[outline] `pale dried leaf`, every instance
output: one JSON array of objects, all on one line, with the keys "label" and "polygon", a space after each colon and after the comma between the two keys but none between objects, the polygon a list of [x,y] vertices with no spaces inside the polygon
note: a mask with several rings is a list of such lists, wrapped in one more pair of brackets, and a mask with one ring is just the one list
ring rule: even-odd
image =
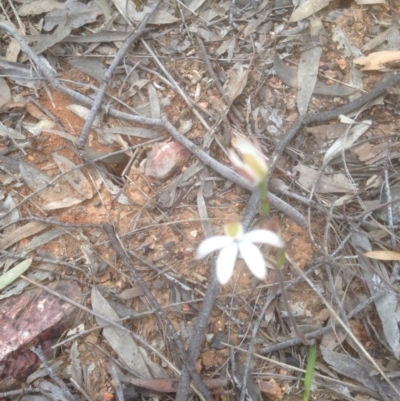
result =
[{"label": "pale dried leaf", "polygon": [[397,22],[395,22],[385,31],[375,37],[364,45],[362,49],[364,51],[369,51],[380,45],[389,39],[392,35],[398,36],[399,34],[399,26]]},{"label": "pale dried leaf", "polygon": [[156,119],[160,119],[161,117],[161,112],[160,103],[158,97],[157,91],[153,85],[149,84],[148,86],[149,100],[151,115],[152,118]]},{"label": "pale dried leaf", "polygon": [[94,0],[95,2],[99,7],[101,9],[104,16],[105,21],[109,21],[109,20],[111,17],[113,12],[111,7],[111,3],[110,5],[107,0]]},{"label": "pale dried leaf", "polygon": [[[296,70],[287,66],[280,58],[276,52],[274,58],[274,69],[281,80],[285,84],[291,87],[298,89],[299,86],[298,81],[298,75]],[[317,95],[332,96],[349,96],[357,90],[347,86],[339,84],[327,85],[323,82],[317,81],[315,85],[313,93]]]},{"label": "pale dried leaf", "polygon": [[6,80],[2,77],[0,77],[0,107],[11,100],[11,92]]},{"label": "pale dried leaf", "polygon": [[49,12],[55,9],[59,9],[63,7],[63,3],[52,0],[39,0],[26,4],[24,4],[16,10],[19,16],[29,16],[38,15]]},{"label": "pale dried leaf", "polygon": [[39,88],[41,86],[40,81],[40,77],[37,73],[31,66],[23,64],[0,59],[0,73],[20,85],[26,86],[33,89]]},{"label": "pale dried leaf", "polygon": [[71,186],[80,194],[86,199],[91,199],[93,196],[93,192],[92,187],[90,183],[79,169],[74,169],[77,166],[67,158],[57,153],[52,153],[53,158],[62,173],[64,173],[73,169],[75,170],[65,175],[64,177]]},{"label": "pale dried leaf", "polygon": [[41,207],[45,210],[55,210],[70,207],[83,202],[84,199],[76,198],[78,197],[68,196],[69,197],[64,197],[60,200],[52,201],[49,202],[45,205]]},{"label": "pale dried leaf", "polygon": [[36,250],[54,240],[66,234],[64,228],[56,228],[52,229],[34,237],[30,242],[18,250],[23,255]]},{"label": "pale dried leaf", "polygon": [[255,32],[260,25],[263,24],[268,17],[270,13],[270,11],[269,11],[262,14],[257,19],[250,21],[250,22],[247,26],[244,31],[244,37],[246,37]]},{"label": "pale dried leaf", "polygon": [[188,9],[194,12],[197,10],[204,4],[205,0],[193,0],[187,5]]},{"label": "pale dried leaf", "polygon": [[[317,193],[346,193],[353,192],[354,188],[352,182],[343,174],[335,174],[329,175],[321,174],[315,189]],[[317,179],[320,173],[316,170],[302,164],[298,164],[295,168],[300,174],[298,181],[304,188],[311,190]]]},{"label": "pale dried leaf", "polygon": [[82,72],[89,75],[101,83],[103,80],[107,71],[107,69],[102,61],[90,59],[85,57],[75,57],[68,60],[68,64],[76,68]]},{"label": "pale dried leaf", "polygon": [[82,369],[80,355],[78,347],[78,343],[75,339],[71,347],[70,355],[71,363],[71,376],[79,385],[83,385],[82,378],[83,374]]},{"label": "pale dried leaf", "polygon": [[98,5],[93,1],[85,3],[75,0],[71,0],[65,3],[61,9],[55,9],[47,14],[44,21],[43,30],[48,31],[53,30],[55,26],[63,26],[75,29],[92,22],[95,22],[97,18],[102,12]]},{"label": "pale dried leaf", "polygon": [[[163,10],[156,10],[153,14],[149,21],[149,24],[158,25],[171,24],[176,22],[180,20],[169,13]],[[151,8],[146,6],[145,5],[142,12],[133,11],[135,12],[129,14],[130,18],[136,22],[141,22],[148,13],[150,12]]]},{"label": "pale dried leaf", "polygon": [[309,17],[310,16],[321,10],[327,6],[328,6],[331,0],[308,0],[303,3],[296,9],[294,11],[291,16],[290,21],[291,22],[296,22]]},{"label": "pale dried leaf", "polygon": [[383,250],[379,251],[370,251],[363,254],[369,258],[385,261],[400,261],[400,252],[387,250]]},{"label": "pale dried leaf", "polygon": [[247,84],[248,72],[239,61],[230,69],[226,74],[228,78],[227,82],[224,87],[225,91],[225,95],[229,102],[233,102],[242,92]]},{"label": "pale dried leaf", "polygon": [[394,146],[395,144],[390,145],[385,142],[374,145],[368,142],[366,142],[356,147],[352,150],[357,156],[359,160],[363,162],[367,165],[375,164],[377,161],[382,160],[382,161],[386,160],[389,155],[390,151],[390,146]]},{"label": "pale dried leaf", "polygon": [[15,244],[21,240],[38,233],[44,230],[47,226],[47,224],[41,222],[31,221],[24,225],[15,229],[9,230],[5,236],[4,234],[0,240],[0,249],[6,249]]},{"label": "pale dried leaf", "polygon": [[[379,291],[383,291],[383,295],[378,298],[374,303],[380,319],[385,337],[396,359],[400,359],[400,332],[399,328],[400,316],[400,310],[398,307],[397,295],[393,292],[391,287],[386,283],[390,282],[385,266],[380,262],[365,258],[363,254],[371,251],[371,244],[366,236],[356,232],[351,233],[351,241],[359,256],[359,266],[360,266],[367,285],[371,294],[372,295]],[[379,271],[380,277],[374,272]],[[371,268],[371,263],[374,263],[374,268]]]},{"label": "pale dried leaf", "polygon": [[[66,108],[81,118],[86,121],[89,115],[90,111],[90,110],[83,106],[76,104],[71,104],[66,107]],[[97,115],[93,122],[92,128],[98,128],[100,125],[100,119]]]},{"label": "pale dried leaf", "polygon": [[343,31],[340,27],[334,27],[333,32],[332,39],[339,44],[337,45],[338,49],[343,49],[343,53],[345,57],[353,57],[351,58],[359,57],[363,56],[362,52],[354,45],[352,44]]},{"label": "pale dried leaf", "polygon": [[[50,48],[64,39],[70,34],[72,29],[70,27],[60,26],[50,35],[44,35],[41,41],[32,46],[32,49],[35,54],[39,54]],[[25,56],[21,60],[23,63],[29,57]]]},{"label": "pale dried leaf", "polygon": [[360,57],[352,61],[356,64],[364,66],[361,71],[375,70],[384,71],[388,71],[394,68],[397,69],[400,58],[400,51],[383,51],[379,52],[370,53],[367,57]]},{"label": "pale dried leaf", "polygon": [[[354,358],[348,353],[345,354],[332,351],[320,346],[322,356],[326,362],[328,364],[335,370],[346,377],[353,379],[361,383],[366,387],[376,391],[379,391],[375,384],[376,382],[371,377],[374,371],[373,366],[359,359]],[[398,396],[392,388],[386,381],[380,380],[379,383],[383,392],[393,400],[397,400]],[[392,378],[391,380],[395,387],[400,389],[400,382],[399,378]]]},{"label": "pale dried leaf", "polygon": [[198,26],[190,26],[189,31],[193,33],[197,34],[206,42],[220,41],[224,38],[220,36],[215,33],[205,29],[197,27]]},{"label": "pale dried leaf", "polygon": [[12,38],[7,48],[6,56],[6,60],[13,62],[17,62],[19,54],[20,54],[21,50],[20,44],[18,42],[15,38]]},{"label": "pale dried leaf", "polygon": [[[152,378],[138,347],[130,335],[120,329],[110,326],[103,329],[103,335],[122,361],[124,361],[127,366],[141,377],[149,379]],[[93,310],[111,320],[117,320],[120,318],[103,296],[94,285],[91,294],[91,301]],[[105,325],[104,321],[96,317],[97,325]]]},{"label": "pale dried leaf", "polygon": [[367,131],[372,123],[372,120],[367,120],[355,125],[350,131],[348,135],[345,135],[334,142],[332,146],[329,148],[324,157],[323,163],[324,165],[328,164],[331,160],[353,145],[356,140]]},{"label": "pale dried leaf", "polygon": [[366,5],[383,4],[387,4],[386,0],[356,0],[356,3],[359,5]]},{"label": "pale dried leaf", "polygon": [[12,128],[13,127],[8,127],[4,126],[2,122],[0,122],[0,137],[6,138],[10,138],[14,140],[22,140],[26,139],[26,137],[18,131]]},{"label": "pale dried leaf", "polygon": [[299,88],[297,96],[297,105],[299,113],[302,116],[307,113],[308,106],[312,96],[317,80],[318,71],[319,67],[319,63],[322,52],[322,50],[318,45],[312,48],[303,52],[300,59],[298,70],[298,78]]},{"label": "pale dried leaf", "polygon": [[25,129],[29,132],[35,137],[39,135],[44,131],[48,131],[52,129],[56,126],[55,122],[48,120],[42,120],[35,123],[24,122],[22,125],[24,129]]}]

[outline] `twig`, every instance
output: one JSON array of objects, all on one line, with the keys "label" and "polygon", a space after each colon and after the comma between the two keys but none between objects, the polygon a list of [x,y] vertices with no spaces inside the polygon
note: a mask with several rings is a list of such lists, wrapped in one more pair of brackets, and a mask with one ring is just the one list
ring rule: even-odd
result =
[{"label": "twig", "polygon": [[102,105],[103,98],[107,87],[115,70],[133,43],[141,37],[145,31],[148,23],[150,19],[160,4],[161,0],[156,0],[149,13],[146,14],[138,29],[130,34],[121,46],[106,73],[102,83],[98,90],[90,112],[87,118],[81,134],[78,140],[77,145],[78,148],[83,148],[88,136],[94,120],[98,113]]},{"label": "twig", "polygon": [[125,401],[124,397],[122,384],[119,377],[119,374],[115,366],[112,362],[106,361],[105,365],[112,378],[114,382],[114,386],[117,397],[117,401]]},{"label": "twig", "polygon": [[52,368],[47,361],[40,347],[36,348],[31,346],[30,350],[36,354],[47,371],[50,377],[59,387],[62,390],[63,394],[68,400],[73,401],[75,400],[74,396],[73,396],[64,382],[57,376]]}]

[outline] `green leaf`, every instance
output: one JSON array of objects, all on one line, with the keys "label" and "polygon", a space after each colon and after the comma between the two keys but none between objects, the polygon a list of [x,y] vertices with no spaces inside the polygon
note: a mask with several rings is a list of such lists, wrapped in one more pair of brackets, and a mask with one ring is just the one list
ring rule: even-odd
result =
[{"label": "green leaf", "polygon": [[30,267],[32,260],[32,258],[30,258],[26,260],[18,264],[18,265],[11,269],[7,272],[0,276],[0,290],[2,290],[3,289],[14,281]]},{"label": "green leaf", "polygon": [[303,401],[307,401],[309,400],[312,381],[315,366],[316,358],[316,345],[314,344],[310,349],[307,364],[306,372],[304,382],[304,388]]}]

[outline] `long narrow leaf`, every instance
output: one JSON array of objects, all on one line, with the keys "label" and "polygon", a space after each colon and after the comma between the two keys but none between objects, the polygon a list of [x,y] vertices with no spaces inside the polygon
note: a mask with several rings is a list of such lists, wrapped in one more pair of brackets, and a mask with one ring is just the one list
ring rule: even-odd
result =
[{"label": "long narrow leaf", "polygon": [[32,260],[32,258],[30,258],[26,260],[18,264],[18,265],[11,269],[7,272],[0,276],[0,290],[4,289],[7,286],[17,279],[22,274],[28,269],[31,264]]},{"label": "long narrow leaf", "polygon": [[314,344],[310,349],[308,358],[306,372],[304,382],[304,388],[305,388],[303,397],[303,401],[308,401],[309,399],[312,381],[315,366],[316,358],[316,345]]}]

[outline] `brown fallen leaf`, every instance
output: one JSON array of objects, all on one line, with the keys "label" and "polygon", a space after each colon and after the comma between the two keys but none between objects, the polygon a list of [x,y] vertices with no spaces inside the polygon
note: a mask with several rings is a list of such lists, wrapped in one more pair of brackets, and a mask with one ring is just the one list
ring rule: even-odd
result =
[{"label": "brown fallen leaf", "polygon": [[400,252],[395,251],[383,250],[381,251],[370,251],[365,253],[364,255],[372,259],[376,259],[386,261],[400,261]]},{"label": "brown fallen leaf", "polygon": [[360,57],[353,60],[355,64],[361,65],[364,67],[360,71],[375,70],[386,71],[390,70],[395,67],[397,67],[400,60],[400,51],[383,51],[379,52],[370,53],[367,57]]},{"label": "brown fallen leaf", "polygon": [[260,389],[263,394],[267,396],[268,399],[273,400],[281,400],[282,398],[282,392],[280,387],[276,382],[274,379],[272,379],[268,381],[258,381],[258,384]]}]

